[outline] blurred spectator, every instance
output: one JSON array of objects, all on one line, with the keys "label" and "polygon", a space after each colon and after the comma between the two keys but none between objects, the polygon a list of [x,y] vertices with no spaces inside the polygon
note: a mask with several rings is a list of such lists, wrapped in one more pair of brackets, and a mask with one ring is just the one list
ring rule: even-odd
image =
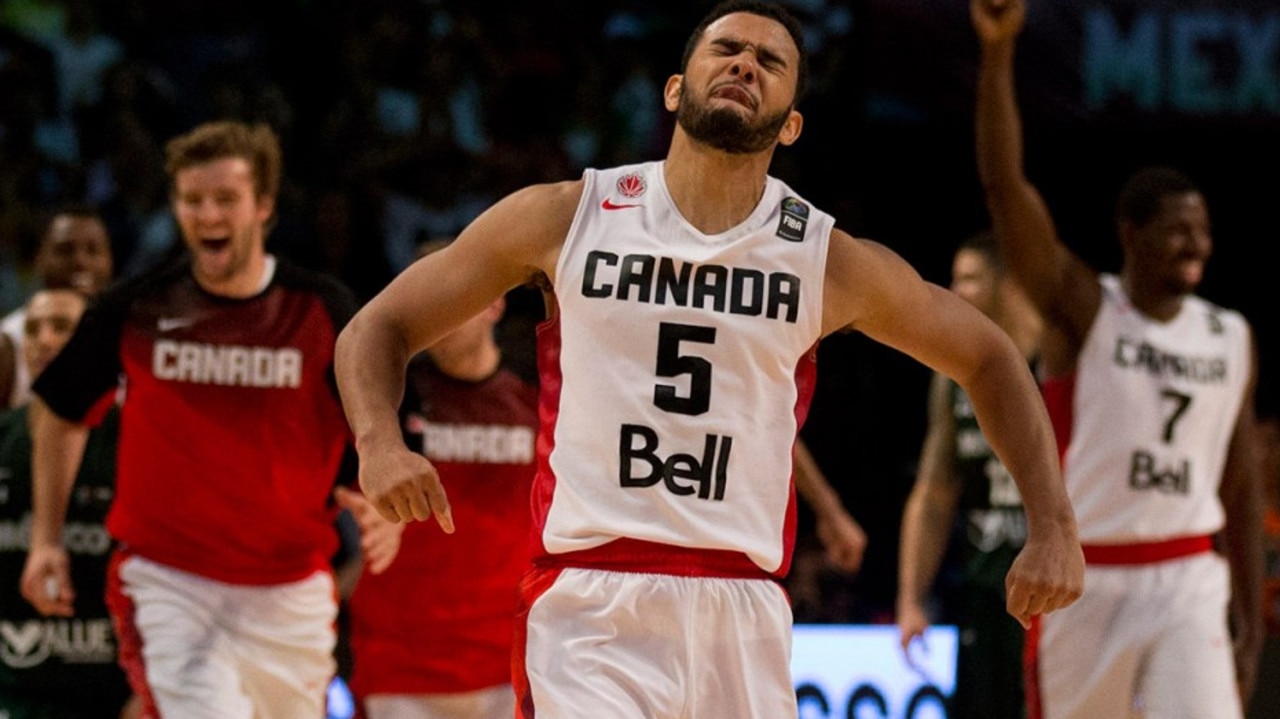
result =
[{"label": "blurred spectator", "polygon": [[[137,702],[128,701],[131,692],[116,659],[116,638],[104,599],[106,568],[112,545],[103,523],[115,491],[115,446],[119,425],[119,414],[114,408],[89,436],[84,458],[76,475],[63,542],[67,552],[76,556],[75,580],[80,590],[75,599],[76,619],[69,621],[43,617],[16,591],[27,551],[26,530],[31,520],[32,492],[31,464],[32,448],[27,403],[0,413],[0,521],[6,537],[23,538],[0,546],[0,625],[6,637],[25,637],[16,641],[5,640],[5,651],[0,653],[0,716],[33,719],[113,719],[136,716]],[[24,306],[24,351],[21,358],[27,374],[37,376],[68,340],[85,308],[85,297],[73,289],[38,290]],[[75,641],[57,641],[55,637],[69,630]]]},{"label": "blurred spectator", "polygon": [[64,31],[51,38],[49,47],[53,54],[58,75],[58,108],[61,116],[69,119],[79,110],[93,106],[101,101],[104,90],[104,81],[108,69],[124,57],[125,49],[120,41],[99,28],[94,4],[85,0],[69,0],[66,4],[66,22]]},{"label": "blurred spectator", "polygon": [[[46,222],[34,263],[35,273],[42,289],[73,289],[91,298],[107,286],[113,274],[110,236],[99,214],[92,207],[77,205],[62,207],[54,212]],[[25,305],[0,319],[0,332],[7,342],[0,344],[0,352],[8,353],[0,361],[0,400],[0,408],[24,405],[29,401],[31,377],[23,360],[27,318]]]},{"label": "blurred spectator", "polygon": [[90,160],[86,168],[86,198],[100,208],[113,240],[114,255],[121,277],[133,277],[163,257],[178,244],[177,231],[168,208],[167,186],[163,173],[161,149],[134,114],[123,114],[113,118],[103,130],[105,154]]}]

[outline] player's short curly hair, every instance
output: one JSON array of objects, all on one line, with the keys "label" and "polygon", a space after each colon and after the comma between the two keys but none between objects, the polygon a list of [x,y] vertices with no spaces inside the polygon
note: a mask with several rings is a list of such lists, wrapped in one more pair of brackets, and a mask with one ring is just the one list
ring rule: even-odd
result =
[{"label": "player's short curly hair", "polygon": [[1167,167],[1148,167],[1138,171],[1129,178],[1120,191],[1116,206],[1116,218],[1121,221],[1127,221],[1139,227],[1144,226],[1158,214],[1161,201],[1172,195],[1182,195],[1201,192],[1195,183],[1185,174],[1179,170]]}]

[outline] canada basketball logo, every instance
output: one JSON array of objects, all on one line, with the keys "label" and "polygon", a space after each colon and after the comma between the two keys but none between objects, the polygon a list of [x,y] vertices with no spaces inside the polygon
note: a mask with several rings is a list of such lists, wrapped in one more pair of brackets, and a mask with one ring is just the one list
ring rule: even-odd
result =
[{"label": "canada basketball logo", "polygon": [[[627,199],[637,199],[645,193],[647,188],[644,180],[638,172],[632,172],[620,178],[615,185],[616,194]],[[614,203],[611,198],[607,197],[601,202],[601,207],[607,211],[619,210],[642,207],[641,203],[627,202]]]},{"label": "canada basketball logo", "polygon": [[635,199],[643,195],[647,188],[644,180],[639,173],[634,172],[621,177],[616,184],[616,191],[623,197]]}]

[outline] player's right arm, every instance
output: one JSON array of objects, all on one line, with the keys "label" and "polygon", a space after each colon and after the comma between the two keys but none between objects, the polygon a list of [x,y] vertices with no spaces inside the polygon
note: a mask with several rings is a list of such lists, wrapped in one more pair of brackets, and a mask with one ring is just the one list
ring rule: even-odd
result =
[{"label": "player's right arm", "polygon": [[559,251],[575,215],[583,186],[581,181],[532,186],[508,195],[479,216],[448,246],[413,263],[356,313],[338,337],[335,359],[338,386],[360,458],[360,485],[365,495],[383,517],[393,521],[425,520],[433,515],[444,530],[452,532],[453,524],[448,501],[436,470],[424,456],[405,446],[397,414],[403,397],[406,367],[410,358],[514,288],[540,276],[553,277]]},{"label": "player's right arm", "polygon": [[29,407],[32,438],[32,516],[30,546],[20,583],[21,594],[44,616],[73,616],[74,589],[70,577],[70,559],[61,541],[69,500],[89,434],[88,426],[59,417],[37,395]]},{"label": "player's right arm", "polygon": [[944,556],[959,496],[959,486],[952,459],[955,455],[954,418],[950,408],[949,381],[943,376],[934,372],[929,391],[928,425],[920,457],[916,480],[905,505],[900,538],[899,561],[899,585],[896,611],[902,649],[905,653],[914,639],[923,635],[930,624],[924,605]]},{"label": "player's right arm", "polygon": [[1101,303],[1101,290],[1096,273],[1062,243],[1043,197],[1025,175],[1022,123],[1016,101],[1014,70],[1015,45],[1025,20],[1025,0],[971,0],[971,18],[981,44],[975,118],[977,165],[992,226],[1010,271],[1048,322],[1054,324],[1078,348]]}]

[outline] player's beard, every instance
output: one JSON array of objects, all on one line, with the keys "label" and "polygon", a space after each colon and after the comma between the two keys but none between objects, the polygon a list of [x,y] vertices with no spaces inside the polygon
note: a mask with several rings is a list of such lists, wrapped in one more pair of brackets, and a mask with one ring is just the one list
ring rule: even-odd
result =
[{"label": "player's beard", "polygon": [[686,85],[681,85],[676,119],[680,127],[694,140],[731,154],[752,154],[768,149],[778,138],[779,133],[791,113],[790,107],[771,116],[766,116],[753,126],[745,117],[729,108],[712,108],[693,99],[689,94]]}]

